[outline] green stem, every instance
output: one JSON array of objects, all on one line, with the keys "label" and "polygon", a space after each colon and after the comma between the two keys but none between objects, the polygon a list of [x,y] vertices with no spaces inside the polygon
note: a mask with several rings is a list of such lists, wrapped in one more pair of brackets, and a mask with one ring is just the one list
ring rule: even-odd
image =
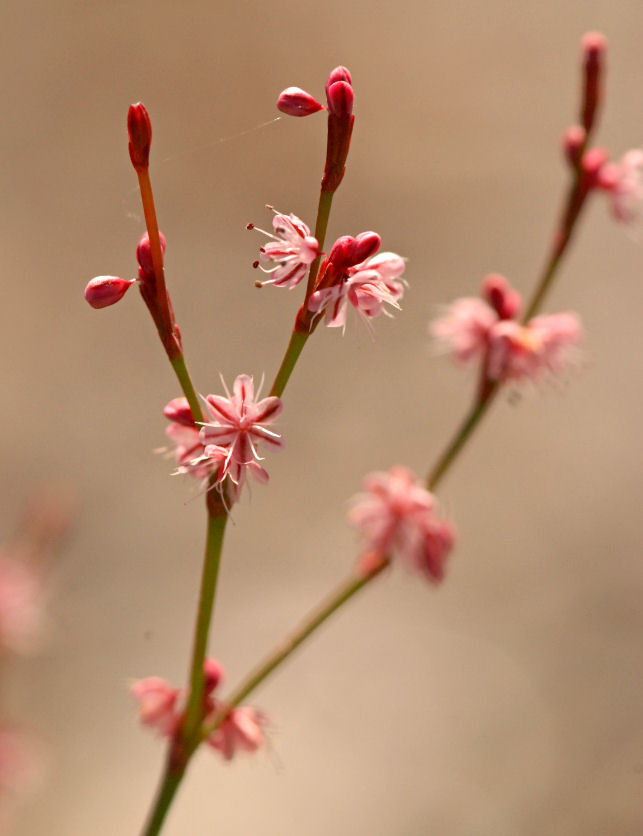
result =
[{"label": "green stem", "polygon": [[276,646],[244,679],[224,702],[221,710],[203,730],[202,735],[204,739],[218,727],[233,707],[237,706],[252,692],[334,613],[383,571],[388,565],[388,560],[382,560],[366,574],[354,575],[342,583],[303,620],[298,627]]},{"label": "green stem", "polygon": [[226,514],[215,516],[208,514],[207,535],[196,623],[194,635],[192,659],[190,674],[190,689],[183,722],[182,731],[183,742],[189,747],[196,730],[201,722],[204,687],[204,675],[203,668],[206,652],[210,625],[216,590],[224,533],[228,518]]},{"label": "green stem", "polygon": [[271,388],[270,395],[273,396],[281,397],[298,359],[303,349],[310,334],[293,330],[289,343]]},{"label": "green stem", "polygon": [[203,422],[203,415],[200,404],[186,365],[183,354],[180,354],[169,359],[180,384],[182,390],[189,404],[193,417],[196,422]]},{"label": "green stem", "polygon": [[306,305],[314,289],[314,285],[321,260],[334,194],[335,193],[322,190],[320,192],[315,229],[315,237],[318,243],[318,254],[312,264],[309,273],[304,305]]},{"label": "green stem", "polygon": [[141,833],[141,836],[157,836],[160,832],[168,811],[180,784],[184,774],[184,770],[180,771],[173,771],[168,764],[164,771],[150,815]]}]

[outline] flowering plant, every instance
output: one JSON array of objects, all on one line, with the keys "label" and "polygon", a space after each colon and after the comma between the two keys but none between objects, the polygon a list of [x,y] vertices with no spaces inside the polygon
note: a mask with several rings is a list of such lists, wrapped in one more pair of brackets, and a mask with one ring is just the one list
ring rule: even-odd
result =
[{"label": "flowering plant", "polygon": [[372,231],[340,236],[325,250],[333,200],[344,178],[355,118],[352,76],[344,66],[333,69],[326,83],[326,106],[298,87],[289,87],[278,97],[277,108],[286,115],[300,118],[327,113],[326,155],[314,229],[292,213],[275,212],[268,238],[253,265],[271,276],[257,285],[296,290],[305,283],[303,296],[284,355],[266,397],[260,398],[251,375],[240,372],[225,395],[198,395],[187,367],[181,334],[165,282],[164,263],[166,243],[158,227],[149,171],[152,128],[143,104],[132,105],[128,113],[129,154],[138,178],[147,230],[137,246],[138,277],[130,279],[102,275],[88,284],[84,295],[91,306],[102,309],[121,300],[133,284],[137,284],[183,392],[164,408],[177,471],[202,483],[207,513],[206,547],[188,685],[183,691],[158,677],[148,677],[131,685],[142,722],[168,740],[167,758],[159,789],[143,832],[149,836],[159,832],[193,756],[202,743],[208,744],[230,761],[239,750],[256,751],[265,741],[269,723],[262,712],[244,703],[257,687],[335,612],[398,560],[435,585],[443,580],[456,539],[455,527],[441,509],[434,492],[498,394],[511,386],[563,373],[577,352],[582,330],[576,313],[543,314],[539,313],[565,254],[582,211],[591,193],[606,192],[617,220],[629,222],[636,217],[636,201],[641,197],[640,152],[629,152],[620,163],[611,163],[606,150],[590,147],[601,101],[606,44],[602,36],[591,34],[582,39],[583,81],[579,123],[565,131],[562,148],[570,171],[570,185],[540,281],[526,304],[505,278],[495,274],[483,279],[480,298],[469,297],[453,302],[431,326],[431,332],[459,363],[476,366],[477,382],[471,408],[424,480],[401,464],[365,477],[363,493],[354,498],[348,518],[360,536],[361,550],[352,573],[224,699],[213,695],[223,676],[220,664],[206,655],[226,524],[251,477],[264,485],[268,480],[263,454],[283,448],[282,433],[272,427],[284,409],[284,391],[307,342],[320,325],[345,329],[351,308],[370,328],[379,315],[398,311],[407,288],[404,258],[390,251],[380,252],[381,237]]}]

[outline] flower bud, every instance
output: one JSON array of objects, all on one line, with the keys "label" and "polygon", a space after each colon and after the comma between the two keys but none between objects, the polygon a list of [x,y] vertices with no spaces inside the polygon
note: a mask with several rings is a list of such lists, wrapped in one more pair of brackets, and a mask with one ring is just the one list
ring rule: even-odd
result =
[{"label": "flower bud", "polygon": [[137,173],[148,169],[152,130],[149,115],[142,102],[130,105],[127,118],[127,124],[129,139],[129,152],[132,163]]},{"label": "flower bud", "polygon": [[[139,278],[144,279],[148,276],[153,275],[154,271],[150,242],[148,233],[146,232],[139,241],[136,252],[136,257],[139,264]],[[159,234],[162,254],[164,256],[166,248],[166,238],[160,231]]]},{"label": "flower bud", "polygon": [[481,295],[496,312],[500,319],[512,319],[516,317],[522,305],[521,295],[512,288],[506,278],[498,274],[490,274],[483,280],[481,288]]},{"label": "flower bud", "polygon": [[353,263],[358,264],[364,261],[368,258],[373,255],[379,250],[381,243],[381,239],[379,235],[372,231],[366,231],[357,235],[355,241],[355,247],[353,255],[354,261]]},{"label": "flower bud", "polygon": [[203,668],[205,681],[204,686],[205,693],[208,694],[215,690],[224,677],[224,670],[221,664],[216,660],[212,658],[205,658]]},{"label": "flower bud", "polygon": [[307,92],[297,87],[289,87],[280,93],[277,103],[278,110],[290,116],[301,117],[309,115],[324,109],[322,105]]},{"label": "flower bud", "polygon": [[336,82],[341,81],[347,82],[348,84],[352,86],[352,79],[349,70],[343,66],[339,66],[334,68],[329,75],[325,88],[327,97],[330,86]]},{"label": "flower bud", "polygon": [[342,265],[354,263],[352,259],[355,246],[355,240],[352,236],[346,235],[340,237],[335,241],[328,257],[328,261],[335,265]]},{"label": "flower bud", "polygon": [[112,305],[119,301],[134,282],[134,279],[128,280],[113,276],[100,276],[91,280],[86,287],[84,294],[86,300],[93,308],[98,309]]},{"label": "flower bud", "polygon": [[163,412],[165,417],[170,421],[188,427],[195,427],[195,422],[188,402],[185,397],[178,397],[169,402],[164,408]]},{"label": "flower bud", "polygon": [[561,139],[561,146],[567,160],[574,168],[580,163],[580,155],[586,141],[586,131],[581,125],[572,125],[565,130]]},{"label": "flower bud", "polygon": [[327,96],[329,112],[339,118],[347,119],[351,116],[353,108],[354,95],[352,87],[347,81],[336,81],[327,88]]},{"label": "flower bud", "polygon": [[601,170],[607,162],[609,158],[608,152],[602,148],[593,148],[584,154],[581,161],[581,168],[586,178],[586,182],[589,187],[593,187],[597,185],[600,177]]},{"label": "flower bud", "polygon": [[600,104],[602,96],[602,85],[605,66],[605,58],[607,47],[607,40],[601,33],[589,32],[584,35],[581,41],[581,45],[583,60],[583,95],[581,109],[581,122],[588,134],[594,125],[597,110]]}]

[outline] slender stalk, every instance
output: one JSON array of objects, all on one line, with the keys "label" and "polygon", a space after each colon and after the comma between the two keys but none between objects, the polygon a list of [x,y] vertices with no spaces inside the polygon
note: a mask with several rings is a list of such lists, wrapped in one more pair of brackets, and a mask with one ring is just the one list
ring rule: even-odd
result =
[{"label": "slender stalk", "polygon": [[343,582],[324,600],[251,671],[224,702],[221,711],[204,727],[202,735],[204,739],[218,727],[232,708],[237,706],[249,695],[332,615],[383,571],[389,565],[388,560],[381,560],[368,574],[352,575]]},{"label": "slender stalk", "polygon": [[204,688],[204,678],[203,667],[207,646],[210,625],[216,590],[224,533],[228,518],[226,514],[215,516],[209,514],[208,519],[206,544],[194,637],[190,677],[189,695],[185,711],[182,729],[182,736],[185,743],[189,745],[201,720]]},{"label": "slender stalk", "polygon": [[159,231],[149,171],[145,169],[137,173],[145,220],[149,239],[157,291],[157,300],[159,307],[163,312],[167,327],[171,332],[171,318],[169,313],[164,275],[163,260]]},{"label": "slender stalk", "polygon": [[187,368],[183,354],[180,354],[175,357],[169,358],[183,392],[189,404],[193,417],[196,422],[203,422],[204,419],[200,403]]},{"label": "slender stalk", "polygon": [[315,229],[315,237],[318,242],[318,254],[311,266],[309,273],[305,298],[305,306],[313,292],[316,277],[320,264],[331,210],[334,193],[326,191],[322,189],[320,192]]},{"label": "slender stalk", "polygon": [[160,832],[165,819],[184,774],[184,770],[180,771],[173,771],[168,764],[165,769],[148,819],[141,832],[141,836],[157,836]]},{"label": "slender stalk", "polygon": [[273,382],[270,392],[271,396],[281,397],[298,359],[303,349],[310,334],[293,330],[289,343],[278,371]]}]

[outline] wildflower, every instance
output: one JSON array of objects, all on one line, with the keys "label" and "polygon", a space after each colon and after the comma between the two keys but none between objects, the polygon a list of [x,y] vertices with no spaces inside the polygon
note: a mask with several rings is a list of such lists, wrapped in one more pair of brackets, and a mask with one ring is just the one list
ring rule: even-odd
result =
[{"label": "wildflower", "polygon": [[643,149],[632,149],[624,154],[619,162],[606,162],[598,172],[596,185],[609,195],[612,213],[617,221],[629,224],[635,221],[640,213],[640,206],[643,199]]},{"label": "wildflower", "polygon": [[166,434],[174,445],[174,454],[177,466],[177,473],[187,473],[196,478],[201,479],[207,478],[213,470],[212,460],[202,460],[204,453],[204,447],[199,440],[199,430],[194,421],[187,399],[183,397],[178,397],[169,402],[164,409],[164,415],[171,423],[166,429]]},{"label": "wildflower", "polygon": [[281,436],[263,426],[273,422],[282,411],[282,401],[275,396],[257,400],[259,392],[255,398],[252,376],[240,375],[235,379],[232,396],[226,388],[227,397],[210,395],[205,400],[205,406],[211,420],[202,425],[198,438],[204,449],[203,457],[192,464],[202,463],[204,459],[214,458],[219,466],[219,482],[229,477],[233,499],[238,498],[248,472],[258,481],[264,483],[268,481],[268,474],[259,463],[258,445],[264,443],[278,450],[284,445]]},{"label": "wildflower", "polygon": [[311,312],[325,314],[326,325],[330,327],[344,327],[349,303],[368,320],[383,313],[390,315],[383,306],[387,304],[399,309],[398,301],[403,295],[405,283],[400,277],[405,267],[404,260],[396,254],[388,252],[370,255],[379,248],[380,240],[376,233],[366,232],[354,239],[348,236],[338,239],[321,268],[315,290],[309,299],[308,308]]},{"label": "wildflower", "polygon": [[180,716],[176,706],[181,691],[172,687],[163,679],[159,677],[149,677],[133,682],[129,691],[138,703],[140,721],[145,725],[157,731],[161,736],[170,737],[177,731],[180,720]]},{"label": "wildflower", "polygon": [[266,715],[250,707],[239,707],[232,709],[220,725],[207,739],[208,744],[213,748],[221,752],[225,760],[231,760],[237,751],[243,751],[254,752],[264,744],[265,738],[263,729],[267,721]]},{"label": "wildflower", "polygon": [[[256,284],[260,285],[273,284],[278,287],[287,287],[291,289],[297,286],[306,274],[308,267],[318,255],[318,243],[315,237],[311,235],[309,227],[293,214],[286,215],[276,212],[273,218],[274,234],[258,229],[262,233],[273,239],[260,249],[260,260],[254,263],[255,268],[260,266],[259,261],[275,265],[270,268],[260,267],[263,272],[272,274],[272,278]],[[250,224],[247,228],[257,228]]]},{"label": "wildflower", "polygon": [[582,335],[580,321],[575,314],[569,312],[536,317],[523,324],[516,320],[522,304],[520,296],[502,276],[492,275],[484,279],[481,290],[484,299],[469,297],[457,300],[446,309],[444,315],[430,324],[430,332],[452,355],[457,362],[464,363],[483,362],[487,379],[500,382],[538,379],[548,372],[556,374],[563,371]]},{"label": "wildflower", "polygon": [[349,517],[350,523],[359,529],[365,545],[364,555],[370,565],[374,553],[383,557],[392,557],[397,555],[413,569],[435,582],[443,579],[445,561],[455,542],[455,531],[451,524],[437,516],[435,497],[426,490],[412,472],[403,466],[396,466],[385,472],[378,472],[368,475],[364,481],[364,493],[356,495]]}]

